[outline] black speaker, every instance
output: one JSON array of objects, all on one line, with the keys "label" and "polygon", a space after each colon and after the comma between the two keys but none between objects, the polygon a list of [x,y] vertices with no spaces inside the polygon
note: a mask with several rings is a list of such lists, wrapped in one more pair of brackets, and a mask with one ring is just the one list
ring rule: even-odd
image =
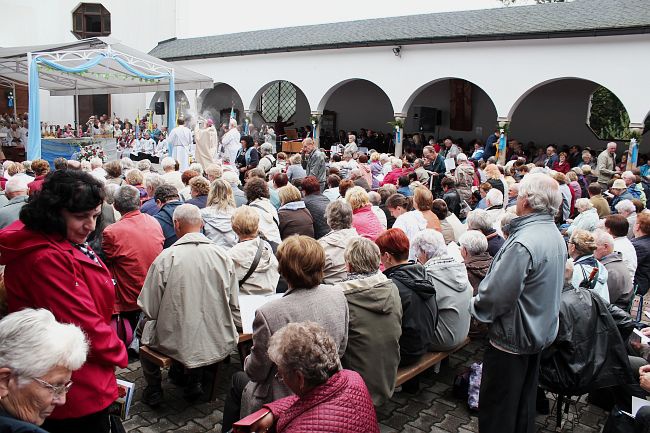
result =
[{"label": "black speaker", "polygon": [[165,113],[165,104],[162,100],[161,102],[156,102],[155,105],[155,114],[158,115],[164,115]]},{"label": "black speaker", "polygon": [[428,131],[430,132],[435,131],[436,126],[441,125],[442,116],[441,115],[441,111],[435,108],[429,107],[419,107],[419,131]]}]

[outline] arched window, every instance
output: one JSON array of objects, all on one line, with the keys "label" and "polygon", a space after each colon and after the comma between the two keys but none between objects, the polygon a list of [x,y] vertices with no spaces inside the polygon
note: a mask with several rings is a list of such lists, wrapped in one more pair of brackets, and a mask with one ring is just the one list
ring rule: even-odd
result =
[{"label": "arched window", "polygon": [[285,121],[291,118],[296,113],[296,104],[297,98],[296,89],[293,84],[287,81],[278,81],[267,88],[261,95],[261,108],[260,113],[266,123],[276,122],[280,116]]},{"label": "arched window", "polygon": [[102,5],[98,3],[81,3],[73,12],[73,34],[80,39],[102,36],[107,36],[111,34],[111,23],[110,12]]}]

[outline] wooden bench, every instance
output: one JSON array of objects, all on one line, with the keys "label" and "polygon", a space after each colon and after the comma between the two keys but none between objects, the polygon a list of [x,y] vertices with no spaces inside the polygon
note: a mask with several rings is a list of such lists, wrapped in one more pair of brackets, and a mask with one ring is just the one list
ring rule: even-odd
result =
[{"label": "wooden bench", "polygon": [[438,372],[440,362],[452,354],[466,346],[471,341],[467,337],[462,343],[452,350],[445,352],[433,352],[424,354],[417,362],[406,367],[399,368],[397,372],[396,383],[396,387],[415,377],[433,366],[437,366],[436,372]]},{"label": "wooden bench", "polygon": [[[152,349],[147,346],[141,345],[139,354],[142,359],[146,359],[161,368],[165,369],[169,369],[174,361],[174,359]],[[206,367],[212,370],[214,375],[210,390],[210,400],[213,401],[217,399],[217,393],[218,369],[220,362]],[[241,357],[246,351],[245,347],[252,343],[252,335],[250,334],[239,334],[238,350]],[[243,358],[242,360],[242,366],[243,364]],[[250,341],[251,343],[246,343]]]}]

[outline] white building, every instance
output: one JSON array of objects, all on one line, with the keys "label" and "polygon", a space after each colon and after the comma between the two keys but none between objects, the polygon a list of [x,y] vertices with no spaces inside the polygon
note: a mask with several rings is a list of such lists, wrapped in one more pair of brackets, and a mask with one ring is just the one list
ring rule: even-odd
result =
[{"label": "white building", "polygon": [[[628,113],[631,127],[641,129],[650,111],[650,88],[644,79],[650,69],[650,10],[646,0],[577,0],[573,2],[377,19],[192,38],[192,18],[200,8],[194,2],[160,1],[155,4],[106,0],[101,3],[110,14],[110,36],[157,56],[214,78],[215,88],[196,94],[190,90],[176,100],[186,100],[191,112],[210,113],[215,119],[234,106],[240,116],[247,115],[257,124],[277,114],[278,99],[285,117],[299,126],[309,124],[311,115],[321,118],[322,134],[366,128],[388,132],[395,117],[404,119],[406,133],[422,130],[427,135],[485,139],[500,120],[510,122],[511,135],[523,142],[570,144],[602,148],[607,137],[597,137],[588,124],[591,94],[602,85],[618,97]],[[73,13],[81,4],[72,1],[42,2],[31,0],[9,7],[16,18],[2,28],[2,45],[25,45],[73,40]],[[165,94],[111,95],[110,110],[130,119],[164,98]],[[42,106],[42,119],[67,123],[75,116],[71,97],[59,97]],[[34,34],[20,31],[25,22],[34,21]],[[430,113],[435,108],[439,114],[421,125],[421,117]],[[44,40],[39,29],[57,29]],[[145,29],[139,24],[145,15],[150,24]],[[642,145],[642,153],[650,147],[648,138]]]}]

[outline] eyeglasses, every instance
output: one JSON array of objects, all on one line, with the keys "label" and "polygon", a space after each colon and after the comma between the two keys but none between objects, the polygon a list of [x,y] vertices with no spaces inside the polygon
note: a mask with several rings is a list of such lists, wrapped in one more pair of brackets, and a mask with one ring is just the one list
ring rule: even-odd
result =
[{"label": "eyeglasses", "polygon": [[277,382],[284,383],[284,379],[282,375],[281,375],[279,371],[275,374],[276,381],[277,380],[279,381]]},{"label": "eyeglasses", "polygon": [[31,378],[35,381],[40,385],[51,390],[55,397],[59,397],[67,394],[74,382],[70,381],[64,384],[56,386],[37,378]]}]

